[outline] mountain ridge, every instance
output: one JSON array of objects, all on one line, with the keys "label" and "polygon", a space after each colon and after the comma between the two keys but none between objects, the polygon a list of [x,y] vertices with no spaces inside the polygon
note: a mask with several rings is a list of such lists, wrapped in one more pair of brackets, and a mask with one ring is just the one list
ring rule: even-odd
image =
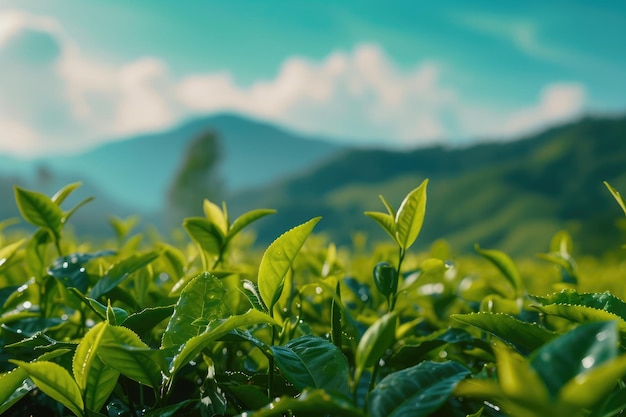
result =
[{"label": "mountain ridge", "polygon": [[[601,181],[607,180],[619,189],[626,190],[626,116],[590,116],[513,141],[484,143],[462,148],[429,147],[406,152],[395,152],[387,150],[346,150],[313,169],[287,180],[259,190],[238,195],[231,200],[231,205],[242,210],[256,206],[276,208],[279,214],[259,225],[259,237],[276,236],[283,230],[314,215],[326,216],[316,229],[327,233],[334,242],[349,243],[351,231],[363,231],[377,239],[385,239],[372,221],[363,216],[363,211],[383,209],[377,195],[382,194],[397,207],[402,197],[425,178],[430,178],[426,219],[420,241],[423,250],[429,242],[442,238],[446,239],[461,252],[471,251],[474,245],[493,246],[520,255],[529,255],[546,250],[551,235],[560,229],[570,229],[576,237],[588,240],[580,246],[585,251],[603,252],[619,244],[619,232],[613,224],[619,213]],[[602,238],[593,232],[594,227],[608,228],[610,236],[603,244]],[[281,216],[286,218],[286,222],[276,220]]]}]

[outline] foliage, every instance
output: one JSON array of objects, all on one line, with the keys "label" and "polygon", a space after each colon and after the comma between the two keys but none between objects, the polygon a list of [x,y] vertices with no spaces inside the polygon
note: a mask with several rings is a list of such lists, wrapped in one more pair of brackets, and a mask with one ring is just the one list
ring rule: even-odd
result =
[{"label": "foliage", "polygon": [[[157,240],[140,245],[141,236],[130,233],[137,219],[111,219],[117,238],[103,245],[75,241],[63,232],[68,220],[88,199],[66,212],[60,205],[80,184],[71,184],[52,197],[15,187],[16,199],[23,218],[37,228],[30,236],[16,238],[0,235],[0,414],[11,416],[30,414],[92,416],[371,416],[568,416],[611,417],[626,410],[626,301],[619,259],[574,261],[572,239],[564,230],[553,237],[548,253],[540,254],[536,262],[516,261],[502,251],[475,246],[477,256],[450,260],[446,243],[435,241],[429,254],[412,251],[426,218],[426,180],[407,194],[397,209],[381,196],[385,211],[364,213],[390,237],[369,252],[356,241],[350,252],[313,233],[321,219],[317,216],[284,232],[261,254],[247,244],[245,228],[275,211],[267,209],[252,210],[231,222],[225,203],[221,207],[207,199],[202,203],[203,215],[183,219],[189,242],[173,245]],[[620,194],[607,184],[618,205],[625,208]]]}]

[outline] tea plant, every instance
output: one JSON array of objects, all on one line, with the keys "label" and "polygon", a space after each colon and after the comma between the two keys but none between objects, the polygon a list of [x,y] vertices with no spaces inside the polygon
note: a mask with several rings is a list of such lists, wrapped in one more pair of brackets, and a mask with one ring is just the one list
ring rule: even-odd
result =
[{"label": "tea plant", "polygon": [[[182,225],[191,242],[172,244],[156,239],[146,244],[143,234],[131,234],[138,219],[110,219],[116,240],[103,244],[76,241],[63,230],[69,219],[89,198],[66,212],[61,206],[79,184],[69,184],[52,197],[15,187],[15,198],[23,219],[37,228],[29,237],[13,238],[2,233],[14,220],[0,226],[0,414],[10,416],[37,414],[89,416],[405,416],[617,416],[626,408],[626,304],[614,293],[580,291],[586,273],[573,258],[572,240],[565,231],[554,236],[548,253],[539,255],[542,265],[522,270],[506,253],[476,246],[477,258],[450,259],[444,244],[436,243],[429,254],[411,252],[426,216],[426,181],[407,194],[397,210],[381,196],[386,212],[365,212],[391,237],[391,244],[380,244],[369,253],[357,241],[351,253],[312,233],[321,218],[314,218],[283,233],[260,255],[246,242],[245,227],[275,211],[267,209],[252,210],[231,222],[226,205],[204,200],[204,216],[184,219]],[[605,184],[625,213],[626,205],[617,191]]]}]

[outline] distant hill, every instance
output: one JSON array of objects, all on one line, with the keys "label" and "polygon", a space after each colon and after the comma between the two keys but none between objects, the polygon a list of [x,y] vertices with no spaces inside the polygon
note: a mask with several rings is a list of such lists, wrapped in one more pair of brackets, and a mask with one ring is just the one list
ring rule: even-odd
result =
[{"label": "distant hill", "polygon": [[258,207],[276,208],[279,212],[259,224],[258,234],[261,241],[268,242],[290,227],[317,215],[325,216],[315,230],[327,232],[336,243],[347,243],[354,231],[364,231],[373,239],[386,239],[372,220],[362,214],[367,210],[385,210],[377,197],[382,194],[397,207],[404,195],[426,178],[430,178],[426,218],[417,246],[424,249],[436,239],[446,238],[456,252],[469,252],[476,242],[483,247],[494,247],[516,255],[532,255],[546,250],[551,236],[560,229],[566,228],[574,235],[576,247],[583,253],[597,253],[618,247],[622,238],[614,223],[622,213],[602,183],[605,179],[626,194],[626,117],[607,118],[589,117],[574,123],[550,129],[540,134],[514,141],[487,143],[464,148],[433,147],[406,152],[395,152],[380,150],[347,150],[323,164],[292,178],[258,190],[241,193],[228,202],[237,212]]},{"label": "distant hill", "polygon": [[298,172],[319,162],[344,148],[320,138],[302,136],[269,124],[229,114],[221,114],[192,120],[168,131],[117,140],[88,151],[69,156],[53,156],[24,161],[0,154],[0,177],[18,177],[28,182],[35,182],[37,170],[44,166],[56,176],[83,181],[99,189],[121,205],[128,206],[139,212],[156,212],[162,209],[166,190],[182,158],[185,149],[194,137],[209,130],[216,132],[221,143],[223,156],[220,170],[226,189],[232,192],[267,184]]}]

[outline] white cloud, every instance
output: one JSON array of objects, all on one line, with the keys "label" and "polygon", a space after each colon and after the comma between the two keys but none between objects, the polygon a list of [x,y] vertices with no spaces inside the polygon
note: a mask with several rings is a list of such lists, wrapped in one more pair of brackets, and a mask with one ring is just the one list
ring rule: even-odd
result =
[{"label": "white cloud", "polygon": [[415,146],[459,137],[512,136],[579,115],[584,108],[585,96],[584,87],[577,84],[554,83],[543,87],[536,102],[504,113],[496,105],[481,108],[465,101],[461,93],[443,82],[441,64],[431,61],[424,61],[409,69],[400,69],[377,45],[363,44],[350,51],[335,51],[319,62],[300,57],[287,57],[274,78],[261,80],[245,87],[237,84],[228,72],[193,74],[177,79],[169,73],[166,63],[154,57],[145,57],[120,65],[108,64],[89,58],[54,20],[17,12],[0,12],[0,61],[4,56],[11,65],[0,65],[0,151],[23,155],[61,150],[80,150],[107,139],[170,127],[193,115],[224,111],[233,111],[278,123],[296,130],[392,146]]},{"label": "white cloud", "polygon": [[564,122],[574,117],[581,115],[584,109],[585,90],[582,85],[573,83],[568,84],[564,83],[558,83],[547,86],[543,89],[540,95],[539,102],[534,106],[518,110],[506,116],[502,123],[494,133],[499,134],[505,137],[510,137],[535,130],[547,127],[547,126]]}]

